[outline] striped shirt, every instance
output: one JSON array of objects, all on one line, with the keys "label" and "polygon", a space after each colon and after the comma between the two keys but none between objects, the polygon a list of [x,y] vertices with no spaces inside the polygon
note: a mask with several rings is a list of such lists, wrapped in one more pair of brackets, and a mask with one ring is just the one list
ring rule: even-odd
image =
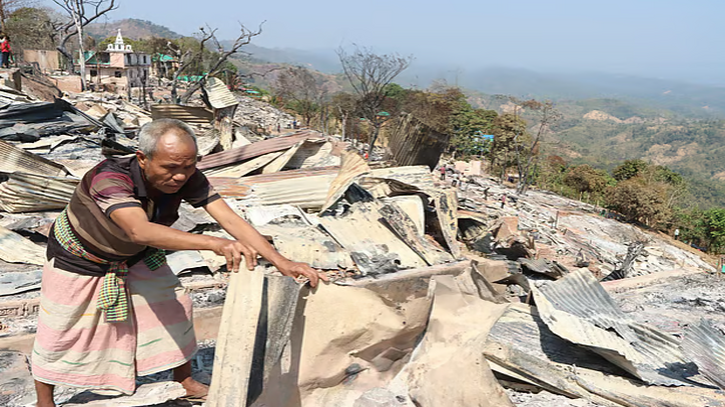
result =
[{"label": "striped shirt", "polygon": [[[109,261],[127,261],[130,266],[144,258],[147,247],[133,242],[126,234],[110,217],[112,212],[121,208],[138,207],[145,211],[150,222],[170,226],[179,218],[178,211],[182,199],[195,207],[204,206],[220,198],[203,175],[198,169],[176,194],[161,194],[153,199],[149,194],[136,156],[132,157],[107,159],[88,172],[76,189],[67,208],[68,216],[71,227],[87,251],[96,256]],[[55,258],[55,267],[71,272],[88,275],[104,275],[110,266],[95,263],[75,256],[62,248],[55,238],[54,233],[50,233],[47,251],[48,260]]]}]

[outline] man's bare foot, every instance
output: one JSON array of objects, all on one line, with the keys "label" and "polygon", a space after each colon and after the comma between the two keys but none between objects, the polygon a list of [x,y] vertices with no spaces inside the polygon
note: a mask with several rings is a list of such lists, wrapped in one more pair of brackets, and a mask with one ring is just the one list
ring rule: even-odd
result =
[{"label": "man's bare foot", "polygon": [[190,361],[172,370],[173,374],[174,380],[180,383],[185,389],[187,393],[186,398],[205,399],[209,391],[209,387],[203,384],[198,382],[191,377],[191,363]]},{"label": "man's bare foot", "polygon": [[180,382],[186,391],[187,392],[186,397],[191,398],[205,399],[208,394],[209,390],[209,386],[203,384],[195,380],[190,377]]}]

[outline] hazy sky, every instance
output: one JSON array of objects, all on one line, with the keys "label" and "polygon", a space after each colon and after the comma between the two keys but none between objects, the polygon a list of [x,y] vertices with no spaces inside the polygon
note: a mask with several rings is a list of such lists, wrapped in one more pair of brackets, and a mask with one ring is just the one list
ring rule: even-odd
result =
[{"label": "hazy sky", "polygon": [[549,71],[597,71],[676,79],[725,85],[724,53],[722,43],[725,38],[725,0],[611,0],[607,1],[565,0],[464,1],[460,0],[371,0],[363,2],[348,2],[324,0],[289,1],[173,0],[118,0],[122,6],[110,16],[112,20],[129,17],[150,20],[187,36],[205,24],[219,28],[220,38],[234,38],[238,20],[249,26],[256,26],[265,19],[264,32],[254,43],[268,47],[287,47],[310,50],[331,50],[342,44],[356,43],[373,47],[382,52],[393,51],[416,56],[416,63],[450,65],[465,71],[488,65],[520,67]]}]

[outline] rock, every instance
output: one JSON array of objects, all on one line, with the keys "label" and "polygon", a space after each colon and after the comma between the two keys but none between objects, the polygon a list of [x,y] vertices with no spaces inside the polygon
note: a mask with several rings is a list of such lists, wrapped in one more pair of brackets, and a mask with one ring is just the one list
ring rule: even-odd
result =
[{"label": "rock", "polygon": [[237,98],[239,104],[235,113],[235,121],[239,122],[242,126],[246,126],[251,130],[261,129],[264,131],[276,131],[277,125],[279,125],[283,131],[296,119],[294,117],[280,110],[265,102],[248,97],[238,95]]},{"label": "rock", "polygon": [[375,388],[366,392],[354,402],[353,407],[398,407],[402,405],[398,400],[395,394],[387,389],[381,388]]}]

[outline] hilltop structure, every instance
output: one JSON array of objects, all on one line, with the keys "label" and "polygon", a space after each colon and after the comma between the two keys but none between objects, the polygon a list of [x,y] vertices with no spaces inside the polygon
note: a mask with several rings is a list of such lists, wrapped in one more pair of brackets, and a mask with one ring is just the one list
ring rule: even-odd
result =
[{"label": "hilltop structure", "polygon": [[132,45],[124,43],[123,37],[119,28],[115,42],[108,45],[106,51],[87,51],[84,56],[88,67],[86,80],[91,84],[114,87],[118,91],[127,91],[131,88],[144,86],[149,77],[149,70],[152,62],[150,55],[134,51]]}]

